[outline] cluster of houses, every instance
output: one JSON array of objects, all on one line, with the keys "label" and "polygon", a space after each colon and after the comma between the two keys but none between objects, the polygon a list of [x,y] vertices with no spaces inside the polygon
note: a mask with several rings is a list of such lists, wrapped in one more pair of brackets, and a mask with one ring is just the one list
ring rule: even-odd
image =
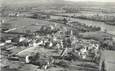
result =
[{"label": "cluster of houses", "polygon": [[[52,49],[58,51],[62,51],[59,53],[59,57],[64,58],[68,57],[73,60],[70,56],[74,54],[70,54],[73,53],[75,54],[73,55],[78,55],[77,57],[81,58],[82,59],[86,59],[91,55],[89,54],[94,54],[91,56],[94,60],[95,59],[99,57],[99,47],[100,47],[98,43],[99,42],[97,42],[93,40],[88,40],[79,38],[78,39],[76,35],[73,35],[72,30],[70,31],[71,30],[67,30],[67,28],[63,28],[61,25],[62,29],[58,28],[57,27],[57,26],[50,25],[48,26],[42,26],[40,30],[32,33],[32,35],[26,35],[28,34],[23,35],[25,34],[18,35],[14,38],[8,39],[1,43],[0,42],[0,46],[8,45],[10,44],[11,46],[12,44],[14,48],[15,45],[15,48],[23,47],[30,48],[35,48],[42,47],[46,49]],[[25,59],[27,63],[29,61],[27,61],[28,59],[28,55]],[[8,49],[10,50],[14,49],[11,47]],[[63,31],[65,29],[68,31]]]}]

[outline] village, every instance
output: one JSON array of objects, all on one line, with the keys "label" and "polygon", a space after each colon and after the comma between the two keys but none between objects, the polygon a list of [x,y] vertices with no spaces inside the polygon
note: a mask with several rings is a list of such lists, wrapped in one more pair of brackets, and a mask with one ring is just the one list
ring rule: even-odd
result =
[{"label": "village", "polygon": [[[112,28],[113,27],[114,27],[114,15],[111,16],[107,15],[102,16],[95,14],[90,16],[90,15],[86,16],[82,13],[78,14],[76,14],[80,16],[76,16],[73,12],[83,12],[87,10],[90,11],[90,8],[79,8],[74,10],[74,8],[66,8],[68,7],[63,8],[58,7],[58,8],[54,6],[53,8],[43,9],[27,7],[21,8],[14,8],[13,10],[9,8],[8,9],[6,8],[2,10],[4,10],[1,15],[2,19],[0,23],[0,39],[0,51],[1,49],[0,55],[0,59],[1,71],[105,71],[106,68],[104,67],[103,62],[107,59],[114,62],[114,57],[115,57],[114,53],[115,47],[115,41],[114,28],[112,31],[113,34],[110,34],[111,29],[107,30],[109,28],[103,28],[99,26],[92,25],[88,25],[81,21],[78,20],[81,19],[97,21],[106,22],[112,23]],[[109,64],[111,65],[111,70],[106,70],[109,71],[114,71],[114,65]],[[71,12],[71,16],[66,13]],[[111,24],[108,24],[104,23],[104,25],[110,25],[111,27]],[[102,11],[97,9],[96,9],[93,11],[97,10],[98,11]],[[108,12],[108,9],[107,11],[102,9],[103,11]],[[107,69],[109,69],[108,66]]]}]

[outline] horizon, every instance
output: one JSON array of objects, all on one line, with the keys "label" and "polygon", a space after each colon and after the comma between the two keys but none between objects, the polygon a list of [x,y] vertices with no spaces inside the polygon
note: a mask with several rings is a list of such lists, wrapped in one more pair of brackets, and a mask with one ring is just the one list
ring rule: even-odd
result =
[{"label": "horizon", "polygon": [[[94,4],[98,3],[102,3],[102,6],[104,4],[112,3],[113,6],[115,2],[115,0],[7,0],[9,1],[5,0],[0,0],[0,7],[3,5],[22,5],[26,4],[24,5],[38,4],[49,4],[56,3],[54,4],[59,3],[57,4],[61,3],[65,3],[68,2],[66,3],[73,2],[77,3],[81,2],[82,4],[82,2],[87,4],[91,4],[94,3]],[[92,2],[93,3],[88,3],[88,2]],[[111,4],[109,4],[109,5],[110,5]]]},{"label": "horizon", "polygon": [[115,2],[115,0],[65,0],[65,1],[78,2]]}]

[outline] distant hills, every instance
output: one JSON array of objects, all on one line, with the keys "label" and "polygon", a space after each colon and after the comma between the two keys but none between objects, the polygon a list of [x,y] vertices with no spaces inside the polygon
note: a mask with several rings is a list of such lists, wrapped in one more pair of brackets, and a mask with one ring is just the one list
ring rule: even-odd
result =
[{"label": "distant hills", "polygon": [[88,7],[95,6],[108,7],[115,7],[115,2],[95,2],[91,1],[87,2],[88,1],[82,2],[78,1],[80,2],[74,2],[62,0],[3,0],[2,4],[3,2],[3,5],[13,6],[17,7],[18,6],[23,6],[30,5],[28,6],[36,5],[40,6],[38,5],[51,5],[49,6],[53,5],[52,6],[61,4],[64,5],[62,4],[66,5],[79,6],[90,6]]},{"label": "distant hills", "polygon": [[21,4],[42,4],[55,3],[60,3],[65,1],[63,0],[3,0],[3,3],[6,4],[12,4],[10,5],[14,4],[18,4],[16,5]]}]

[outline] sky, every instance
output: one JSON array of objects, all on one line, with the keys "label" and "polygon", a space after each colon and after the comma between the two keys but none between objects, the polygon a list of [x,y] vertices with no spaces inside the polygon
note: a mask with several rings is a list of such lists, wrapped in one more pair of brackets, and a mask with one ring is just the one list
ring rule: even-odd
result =
[{"label": "sky", "polygon": [[17,4],[19,4],[24,3],[22,4],[29,3],[54,3],[66,1],[70,1],[77,2],[81,1],[85,2],[89,1],[102,2],[115,2],[115,0],[0,0],[0,5],[1,3],[10,4],[14,4],[12,3]]},{"label": "sky", "polygon": [[115,0],[65,0],[67,1],[71,1],[75,2],[82,1],[89,1],[100,2],[115,2]]},{"label": "sky", "polygon": [[21,4],[27,3],[31,3],[29,4],[34,3],[42,3],[40,4],[45,3],[51,3],[64,1],[66,0],[0,0],[0,2],[7,4],[20,4],[23,3]]}]

